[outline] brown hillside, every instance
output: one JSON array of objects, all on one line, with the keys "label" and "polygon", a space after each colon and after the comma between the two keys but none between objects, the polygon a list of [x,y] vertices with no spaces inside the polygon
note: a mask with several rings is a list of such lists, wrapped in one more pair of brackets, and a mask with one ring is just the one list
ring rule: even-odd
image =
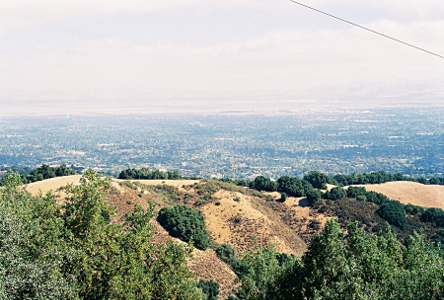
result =
[{"label": "brown hillside", "polygon": [[264,205],[264,200],[237,192],[233,191],[220,190],[213,195],[214,202],[202,206],[201,209],[206,221],[206,226],[210,234],[211,238],[219,244],[226,243],[232,244],[240,253],[245,253],[253,248],[256,240],[261,247],[268,247],[269,243],[273,243],[278,252],[301,256],[306,249],[305,243],[301,240],[297,234],[288,227],[275,212]]},{"label": "brown hillside", "polygon": [[444,186],[430,185],[425,185],[413,182],[399,181],[397,182],[388,182],[383,184],[367,185],[362,185],[369,191],[374,191],[385,195],[391,199],[397,200],[405,204],[411,204],[426,207],[434,207],[444,209]]}]

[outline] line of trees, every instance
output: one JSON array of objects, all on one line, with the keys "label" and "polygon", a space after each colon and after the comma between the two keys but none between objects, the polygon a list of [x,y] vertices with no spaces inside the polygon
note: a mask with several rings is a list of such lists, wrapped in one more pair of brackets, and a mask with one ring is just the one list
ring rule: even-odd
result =
[{"label": "line of trees", "polygon": [[427,179],[424,177],[413,178],[405,176],[401,173],[391,174],[384,171],[377,171],[379,172],[363,173],[353,173],[350,175],[344,175],[340,174],[333,177],[334,180],[338,183],[345,186],[347,185],[360,184],[379,184],[388,182],[399,181],[410,181],[425,184],[440,185],[444,185],[444,177],[434,177]]},{"label": "line of trees", "polygon": [[155,170],[151,171],[148,167],[143,167],[139,169],[131,168],[127,169],[120,172],[118,178],[121,179],[166,179],[175,180],[184,178],[179,174],[177,170],[173,172],[167,171],[168,172],[163,172],[159,170]]},{"label": "line of trees", "polygon": [[23,167],[19,167],[15,166],[10,168],[4,167],[1,169],[11,172],[15,172],[19,174],[21,178],[22,183],[26,184],[52,178],[66,176],[75,175],[77,171],[78,173],[81,172],[82,168],[76,167],[73,166],[69,167],[65,164],[56,167],[52,167],[48,165],[44,164],[37,168]]}]

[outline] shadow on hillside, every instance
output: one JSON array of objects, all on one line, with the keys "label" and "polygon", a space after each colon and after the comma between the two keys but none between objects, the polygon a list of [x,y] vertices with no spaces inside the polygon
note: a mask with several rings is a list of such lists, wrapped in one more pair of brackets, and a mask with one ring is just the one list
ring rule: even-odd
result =
[{"label": "shadow on hillside", "polygon": [[306,207],[310,206],[308,201],[307,198],[302,198],[303,199],[300,199],[298,204],[300,205],[298,206]]}]

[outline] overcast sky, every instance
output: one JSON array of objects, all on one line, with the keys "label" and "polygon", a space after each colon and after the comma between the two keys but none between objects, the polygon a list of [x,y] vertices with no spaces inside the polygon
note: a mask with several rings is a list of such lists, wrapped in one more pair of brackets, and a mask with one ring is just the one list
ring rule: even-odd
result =
[{"label": "overcast sky", "polygon": [[[0,0],[0,115],[44,113],[91,113],[105,111],[112,113],[146,113],[182,109],[186,106],[190,111],[252,109],[296,109],[310,105],[329,106],[344,100],[351,106],[409,103],[424,106],[444,102],[444,60],[423,53],[319,14],[285,0],[225,0],[221,1],[193,0],[106,0],[70,1]],[[444,2],[436,0],[309,0],[304,3],[440,54],[444,56]]]}]

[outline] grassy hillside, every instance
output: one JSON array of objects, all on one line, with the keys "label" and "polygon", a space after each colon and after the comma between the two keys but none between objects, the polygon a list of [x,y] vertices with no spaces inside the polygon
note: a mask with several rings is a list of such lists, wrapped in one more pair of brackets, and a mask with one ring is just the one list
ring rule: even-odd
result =
[{"label": "grassy hillside", "polygon": [[[186,264],[194,276],[206,282],[215,281],[219,286],[219,299],[225,299],[230,296],[234,296],[233,290],[239,290],[240,284],[247,285],[246,278],[251,278],[243,271],[251,262],[252,249],[268,249],[266,253],[280,253],[301,258],[310,250],[310,243],[314,237],[322,233],[327,222],[332,219],[337,219],[338,224],[344,229],[352,222],[356,221],[359,227],[370,236],[376,236],[378,232],[385,230],[387,222],[379,212],[381,205],[358,198],[348,197],[334,200],[322,199],[311,205],[306,197],[286,197],[284,202],[281,193],[260,191],[232,183],[215,180],[111,180],[104,199],[107,205],[114,208],[114,213],[110,215],[110,224],[123,225],[128,215],[135,212],[137,207],[148,210],[152,207],[156,210],[184,205],[198,211],[204,218],[205,227],[211,240],[207,250],[193,249],[192,258],[186,258]],[[393,182],[380,185],[365,186],[370,191],[384,192],[390,198],[398,199],[404,203],[420,204],[439,207],[441,194],[438,187],[409,182]],[[406,226],[391,226],[399,240],[403,241],[416,232],[423,232],[428,240],[440,238],[440,230],[444,228],[436,222],[421,217],[421,213],[409,213],[405,210]],[[69,183],[77,186],[82,183],[78,174],[31,183],[26,186],[27,191],[34,196],[52,191],[59,206],[66,203],[67,191],[61,187]],[[179,245],[187,245],[178,238],[172,237],[153,217],[150,221],[152,235],[149,242],[160,247],[170,240]],[[236,258],[230,261],[220,255],[221,245],[231,244]],[[328,183],[328,191],[333,192],[335,187]],[[417,199],[422,194],[422,200]]]}]

